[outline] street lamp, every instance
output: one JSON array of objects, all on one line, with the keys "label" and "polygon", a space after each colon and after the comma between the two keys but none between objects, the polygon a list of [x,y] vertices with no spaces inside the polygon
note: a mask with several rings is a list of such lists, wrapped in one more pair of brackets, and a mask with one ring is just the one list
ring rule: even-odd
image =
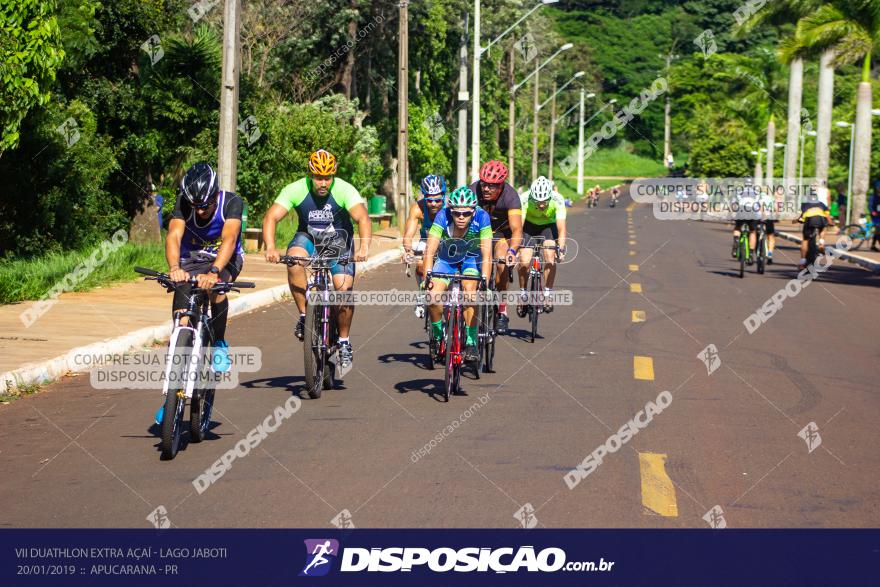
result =
[{"label": "street lamp", "polygon": [[[849,157],[848,173],[847,194],[846,216],[851,216],[852,179],[853,153],[855,130],[855,125],[851,123],[843,121],[837,121],[834,125],[840,128],[850,128],[851,130],[850,150]],[[843,223],[844,226],[849,223],[847,218]]]},{"label": "street lamp", "polygon": [[540,111],[548,102],[552,101],[551,112],[550,147],[549,158],[549,165],[548,176],[551,181],[553,178],[554,153],[555,143],[556,115],[556,96],[577,79],[585,75],[585,71],[579,71],[574,74],[571,79],[567,81],[564,85],[554,92],[550,98],[538,106],[537,110]]},{"label": "street lamp", "polygon": [[475,22],[474,35],[473,83],[472,145],[472,181],[476,181],[479,176],[480,146],[480,61],[483,52],[488,51],[490,47],[496,43],[535,11],[542,6],[558,2],[558,0],[542,0],[507,29],[490,42],[485,48],[481,47],[480,31],[481,21],[480,12],[481,0],[474,0],[474,18]]},{"label": "street lamp", "polygon": [[538,174],[538,88],[540,84],[540,76],[537,74],[549,63],[555,59],[557,55],[574,47],[573,43],[566,43],[540,65],[535,62],[535,71],[527,75],[525,79],[514,86],[510,90],[510,97],[511,101],[518,90],[535,75],[535,84],[534,101],[532,123],[532,181],[534,181]]}]

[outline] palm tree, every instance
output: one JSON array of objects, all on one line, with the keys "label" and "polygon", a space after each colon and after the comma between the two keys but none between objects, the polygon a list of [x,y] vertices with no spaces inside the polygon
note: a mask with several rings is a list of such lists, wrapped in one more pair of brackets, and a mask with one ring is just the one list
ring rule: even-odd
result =
[{"label": "palm tree", "polygon": [[[786,159],[784,168],[788,177],[783,178],[787,185],[797,166],[800,134],[803,81],[803,55],[799,53],[790,53],[781,55],[789,66],[789,85],[787,123]],[[741,35],[750,31],[762,24],[784,25],[793,24],[816,9],[820,4],[819,0],[777,0],[769,3],[758,11],[738,29],[737,33]],[[768,156],[773,146],[768,143]],[[827,122],[830,136],[830,115]]]},{"label": "palm tree", "polygon": [[[866,206],[870,171],[872,90],[870,81],[871,53],[877,49],[880,38],[880,3],[876,0],[832,0],[799,21],[796,34],[799,44],[805,47],[828,49],[834,52],[833,65],[837,67],[863,60],[862,78],[857,93],[853,171],[853,206],[863,211]],[[854,217],[850,208],[847,222],[851,222]]]}]

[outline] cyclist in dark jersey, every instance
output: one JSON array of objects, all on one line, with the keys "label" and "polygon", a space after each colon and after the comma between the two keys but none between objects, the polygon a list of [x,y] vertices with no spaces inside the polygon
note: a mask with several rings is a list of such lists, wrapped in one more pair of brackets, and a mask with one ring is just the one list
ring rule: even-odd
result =
[{"label": "cyclist in dark jersey", "polygon": [[[195,163],[186,173],[181,181],[179,192],[166,238],[166,258],[171,279],[177,282],[187,281],[192,276],[197,276],[199,288],[210,288],[219,281],[234,281],[243,267],[244,253],[241,242],[241,225],[243,201],[237,194],[220,190],[217,174],[208,163]],[[214,339],[211,364],[214,371],[227,372],[231,366],[225,334],[228,315],[228,301],[225,294],[212,294],[211,299],[211,327]],[[188,296],[191,290],[190,285],[181,285],[175,290],[172,310],[175,315],[186,310]],[[164,404],[156,414],[156,422],[161,425],[164,413]],[[180,324],[188,324],[188,318],[183,317]]]},{"label": "cyclist in dark jersey", "polygon": [[[428,232],[438,211],[443,207],[447,189],[447,185],[444,177],[432,174],[425,177],[421,183],[421,191],[424,197],[411,205],[406,223],[402,244],[404,251],[403,262],[409,264],[414,260],[413,251],[424,252],[426,245]],[[417,262],[415,275],[420,291],[424,277],[424,257]],[[420,302],[416,305],[415,312],[417,318],[424,318],[424,304]],[[413,238],[418,230],[419,234],[419,241],[413,246]]]},{"label": "cyclist in dark jersey", "polygon": [[[495,258],[505,258],[508,266],[514,266],[522,240],[522,212],[519,194],[511,185],[505,182],[508,176],[508,168],[503,162],[495,160],[484,163],[479,172],[480,179],[469,186],[478,198],[478,205],[489,214],[495,244],[493,252]],[[508,289],[508,271],[505,265],[499,264],[496,270],[496,288],[500,293]],[[498,334],[505,334],[508,330],[509,321],[506,304],[502,303],[499,307]]]},{"label": "cyclist in dark jersey", "polygon": [[[287,256],[312,256],[316,251],[316,247],[331,247],[342,251],[341,255],[351,257],[352,261],[362,262],[368,258],[371,241],[371,221],[364,201],[354,186],[335,176],[337,165],[336,156],[322,149],[311,154],[309,161],[309,175],[283,188],[263,219],[263,236],[267,245],[266,260],[277,264],[281,254],[275,247],[275,225],[293,209],[298,217],[298,230],[287,247]],[[288,283],[300,315],[294,335],[301,341],[304,337],[307,275],[304,266],[294,265],[288,269]],[[344,367],[352,362],[353,353],[349,337],[354,308],[351,304],[336,307],[339,332],[340,365]],[[355,273],[354,262],[344,265],[334,264],[331,268],[334,289],[339,292],[352,290]],[[360,242],[355,252],[352,221],[357,222]]]}]

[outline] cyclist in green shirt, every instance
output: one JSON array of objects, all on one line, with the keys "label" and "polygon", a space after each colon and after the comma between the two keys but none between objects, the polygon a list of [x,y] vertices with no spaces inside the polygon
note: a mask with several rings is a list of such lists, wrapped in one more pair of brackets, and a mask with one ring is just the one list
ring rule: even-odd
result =
[{"label": "cyclist in green shirt", "polygon": [[[553,182],[541,175],[532,184],[530,188],[520,196],[522,208],[523,226],[523,243],[520,253],[519,279],[522,300],[527,300],[526,285],[534,248],[543,240],[543,244],[550,247],[559,245],[559,260],[564,260],[567,234],[566,227],[566,209],[565,202]],[[553,308],[551,298],[556,272],[557,252],[551,249],[543,249],[544,267],[544,279],[545,312],[551,312]],[[516,310],[519,316],[524,318],[525,308],[521,302]]]},{"label": "cyclist in green shirt", "polygon": [[[337,164],[335,156],[322,148],[311,154],[309,161],[309,175],[283,188],[263,220],[263,234],[267,247],[265,255],[268,262],[278,263],[281,255],[275,247],[275,225],[292,210],[296,212],[299,224],[297,232],[287,247],[287,256],[312,256],[317,247],[339,249],[353,261],[361,262],[367,259],[371,242],[371,221],[364,201],[355,187],[336,176]],[[294,332],[299,341],[304,339],[305,310],[307,278],[305,268],[299,264],[288,268],[288,283],[300,316]],[[340,364],[343,368],[352,362],[353,354],[349,336],[354,310],[352,305],[337,306],[340,350]],[[352,291],[356,267],[353,262],[345,265],[334,264],[330,267],[335,291]],[[352,221],[357,222],[360,242],[355,253]]]}]

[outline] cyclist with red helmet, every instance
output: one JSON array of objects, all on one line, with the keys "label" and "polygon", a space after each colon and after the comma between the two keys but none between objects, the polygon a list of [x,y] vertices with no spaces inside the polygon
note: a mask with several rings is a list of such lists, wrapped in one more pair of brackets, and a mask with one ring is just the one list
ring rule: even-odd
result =
[{"label": "cyclist with red helmet", "polygon": [[[513,266],[522,240],[522,212],[519,194],[513,186],[505,182],[508,177],[508,168],[502,161],[492,160],[484,163],[479,172],[479,180],[468,186],[478,196],[478,203],[489,215],[495,243],[493,253],[495,258],[505,258],[507,263],[498,266],[496,272],[496,288],[500,293],[508,289],[508,273],[506,266]],[[504,334],[508,331],[509,319],[507,315],[507,305],[503,303],[499,305],[498,334]]]}]

